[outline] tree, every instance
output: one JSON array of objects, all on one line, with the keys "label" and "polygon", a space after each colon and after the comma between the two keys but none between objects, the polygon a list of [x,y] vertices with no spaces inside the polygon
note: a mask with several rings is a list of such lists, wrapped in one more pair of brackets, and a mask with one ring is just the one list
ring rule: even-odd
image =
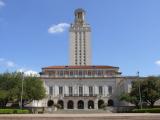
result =
[{"label": "tree", "polygon": [[27,104],[31,103],[33,100],[40,100],[44,98],[45,96],[45,89],[43,83],[43,82],[40,78],[36,77],[32,77],[28,76],[29,77],[25,77],[24,82],[24,92],[23,96],[24,100],[22,101],[24,101],[24,105]]},{"label": "tree", "polygon": [[156,77],[150,76],[152,77],[148,77],[144,80],[143,81],[142,86],[141,84],[142,93],[142,97],[143,101],[149,104],[151,108],[152,107],[153,107],[155,102],[160,99],[160,79],[157,77]]},{"label": "tree", "polygon": [[13,102],[17,99],[19,91],[20,91],[18,85],[19,87],[18,82],[20,79],[21,74],[19,73],[3,73],[5,74],[0,74],[0,92],[1,90],[0,99],[1,97],[0,103],[1,107],[5,107],[7,103],[12,101]]},{"label": "tree", "polygon": [[8,102],[7,99],[7,94],[8,94],[6,90],[0,90],[0,107],[4,108],[2,107],[6,106],[7,102]]},{"label": "tree", "polygon": [[19,104],[21,99],[20,100],[21,96],[22,86],[22,80],[23,82],[24,89],[23,96],[23,104],[27,104],[33,101],[34,100],[39,100],[44,98],[45,96],[45,89],[43,85],[43,81],[39,80],[41,79],[37,77],[26,76],[25,77],[23,73],[19,73],[15,72],[13,73],[6,73],[0,74],[0,107],[5,107],[8,102],[15,104]]},{"label": "tree", "polygon": [[[160,81],[159,77],[148,77],[142,80],[138,80],[132,81],[132,88],[130,93],[124,93],[120,96],[120,100],[124,100],[133,104],[138,108],[139,108],[140,97],[141,97],[143,102],[145,102],[151,106],[149,107],[153,107],[155,102],[156,101],[160,99]],[[140,88],[141,96],[139,96],[139,95],[139,90]]]},{"label": "tree", "polygon": [[129,93],[125,93],[121,94],[121,95],[119,99],[122,101],[125,100],[123,101],[129,102],[135,105],[137,109],[138,107],[139,109],[139,97],[137,96],[133,96]]}]

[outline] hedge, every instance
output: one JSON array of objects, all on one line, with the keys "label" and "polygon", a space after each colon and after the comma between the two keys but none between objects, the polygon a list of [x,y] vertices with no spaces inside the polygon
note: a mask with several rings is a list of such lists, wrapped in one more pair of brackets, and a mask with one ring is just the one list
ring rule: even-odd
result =
[{"label": "hedge", "polygon": [[0,114],[28,114],[29,112],[29,110],[25,110],[17,109],[0,109]]},{"label": "hedge", "polygon": [[160,113],[160,108],[152,108],[148,109],[135,109],[131,111],[134,113]]}]

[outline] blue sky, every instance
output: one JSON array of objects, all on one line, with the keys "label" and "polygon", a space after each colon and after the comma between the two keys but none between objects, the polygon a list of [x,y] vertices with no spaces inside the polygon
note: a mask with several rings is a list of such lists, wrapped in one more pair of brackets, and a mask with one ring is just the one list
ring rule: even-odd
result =
[{"label": "blue sky", "polygon": [[77,8],[81,8],[85,9],[87,13],[86,16],[87,22],[92,26],[92,63],[95,65],[106,65],[119,66],[123,75],[135,75],[138,70],[141,76],[156,75],[160,75],[160,6],[160,0],[0,0],[0,72],[20,70],[40,72],[42,67],[53,65],[67,65],[69,62],[69,42],[68,25],[74,21],[74,10]]}]

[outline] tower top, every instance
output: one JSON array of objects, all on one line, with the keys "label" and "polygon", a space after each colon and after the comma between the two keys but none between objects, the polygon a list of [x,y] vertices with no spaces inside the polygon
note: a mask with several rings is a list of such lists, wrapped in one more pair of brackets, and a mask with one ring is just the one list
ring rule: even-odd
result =
[{"label": "tower top", "polygon": [[81,9],[83,8],[79,8],[77,9],[76,9],[74,13],[75,15],[75,23],[77,24],[81,24],[85,23],[85,12],[86,14],[85,10]]},{"label": "tower top", "polygon": [[84,9],[80,8],[79,8],[77,9],[76,9],[74,13],[75,13],[75,15],[78,13],[86,13]]}]

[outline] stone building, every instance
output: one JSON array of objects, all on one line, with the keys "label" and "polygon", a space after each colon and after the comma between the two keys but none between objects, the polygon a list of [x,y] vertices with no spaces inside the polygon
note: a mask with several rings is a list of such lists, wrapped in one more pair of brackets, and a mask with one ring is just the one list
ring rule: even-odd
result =
[{"label": "stone building", "polygon": [[[54,103],[57,103],[64,107],[61,108],[68,109],[97,109],[101,108],[104,103],[108,104],[108,106],[112,106],[116,105],[117,100],[115,96],[116,94],[116,85],[119,78],[121,74],[118,67],[106,66],[50,66],[48,67],[42,68],[42,73],[41,77],[45,82],[48,98],[46,102],[45,106],[50,106]],[[51,102],[52,104],[49,103]]]},{"label": "stone building", "polygon": [[[118,100],[118,96],[123,89],[128,89],[123,86],[124,84],[126,82],[122,82],[126,79],[131,79],[126,77],[123,77],[119,71],[119,67],[109,66],[104,65],[100,66],[92,65],[91,62],[91,41],[90,37],[91,31],[90,25],[86,23],[85,16],[86,12],[82,9],[76,9],[75,12],[75,19],[73,25],[72,23],[69,30],[70,34],[70,65],[64,66],[50,66],[42,68],[41,76],[40,76],[44,83],[46,90],[47,97],[41,101],[32,103],[36,106],[49,107],[56,105],[60,105],[62,109],[100,109],[107,105],[111,107],[118,106],[121,104]],[[125,88],[119,88],[123,87]]]}]

